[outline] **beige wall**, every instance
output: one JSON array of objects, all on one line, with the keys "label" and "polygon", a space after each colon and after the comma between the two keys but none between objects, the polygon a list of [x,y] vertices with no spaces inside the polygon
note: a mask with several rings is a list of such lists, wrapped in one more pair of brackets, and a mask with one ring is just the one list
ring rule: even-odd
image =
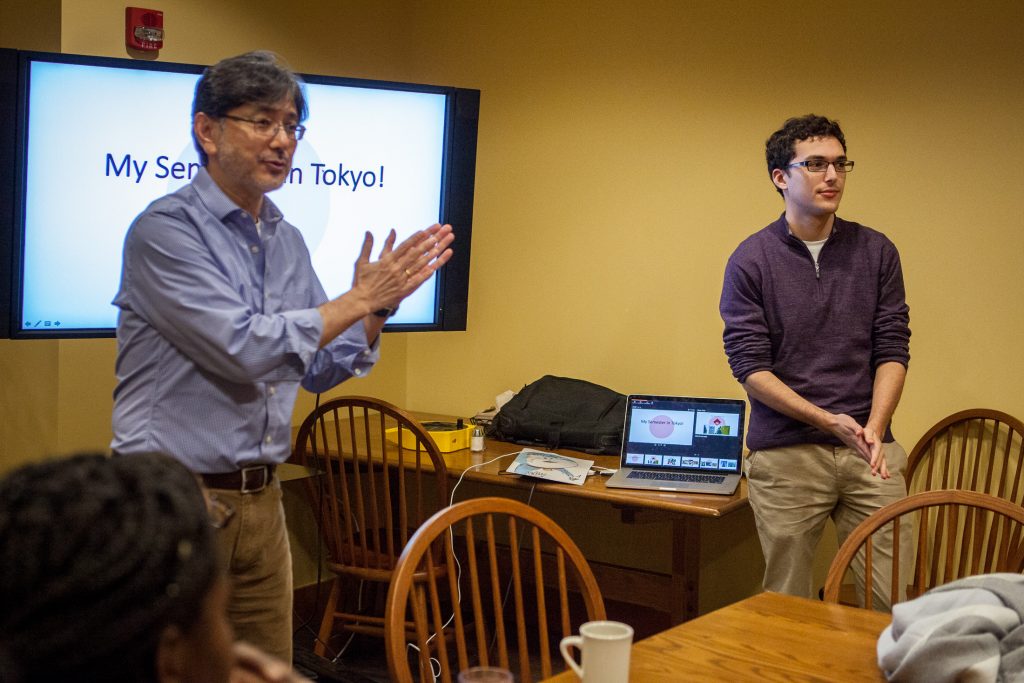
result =
[{"label": "beige wall", "polygon": [[[881,229],[895,241],[903,257],[913,328],[911,372],[894,429],[908,447],[937,419],[960,408],[989,405],[1024,416],[1024,364],[1017,360],[1024,330],[1024,306],[1020,274],[1024,237],[1021,191],[1024,169],[1014,161],[1024,150],[1020,113],[1024,108],[1024,6],[1017,2],[929,3],[927,13],[908,3],[835,3],[794,13],[774,2],[702,2],[582,3],[439,3],[416,14],[417,45],[434,38],[435,49],[408,77],[472,84],[483,90],[469,327],[466,335],[423,335],[409,339],[409,404],[466,413],[486,404],[493,395],[549,372],[593,379],[618,389],[740,396],[722,354],[717,304],[724,260],[739,241],[782,211],[763,166],[763,140],[786,116],[814,111],[841,119],[858,168],[850,175],[841,215]],[[440,386],[426,380],[451,367],[462,368],[456,380]]]},{"label": "beige wall", "polygon": [[[928,12],[881,2],[843,3],[790,15],[775,3],[665,2],[331,2],[282,8],[280,3],[163,1],[168,36],[160,60],[207,62],[257,46],[279,50],[298,70],[475,87],[483,90],[468,332],[386,336],[384,361],[372,377],[345,385],[345,392],[375,393],[416,409],[471,413],[489,404],[495,394],[549,373],[583,377],[618,389],[740,396],[722,354],[717,303],[723,263],[733,246],[782,210],[763,169],[762,141],[787,115],[816,111],[843,122],[857,167],[850,177],[841,215],[881,229],[895,241],[903,256],[912,320],[912,366],[895,431],[908,447],[939,417],[961,408],[985,404],[1024,416],[1024,365],[1016,360],[1024,327],[1019,269],[1024,237],[1021,203],[1024,93],[1024,6],[1014,1],[965,4],[948,0],[930,3]],[[0,342],[3,461],[108,443],[114,342]],[[123,3],[104,0],[5,4],[1,45],[123,57]]]},{"label": "beige wall", "polygon": [[48,51],[59,51],[61,30],[60,0],[4,0],[0,5],[0,47]]}]

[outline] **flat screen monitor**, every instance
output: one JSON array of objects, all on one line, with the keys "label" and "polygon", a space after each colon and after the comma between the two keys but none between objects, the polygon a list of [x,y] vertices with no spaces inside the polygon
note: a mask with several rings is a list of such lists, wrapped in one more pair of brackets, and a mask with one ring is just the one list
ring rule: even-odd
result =
[{"label": "flat screen monitor", "polygon": [[[0,225],[1,269],[0,334],[14,338],[113,336],[118,310],[111,303],[119,287],[123,241],[130,223],[150,202],[187,184],[201,166],[191,137],[191,107],[195,86],[204,66],[0,49],[0,155],[0,199],[4,199]],[[451,223],[456,237],[453,260],[407,299],[385,328],[393,331],[462,330],[466,327],[479,90],[302,74],[309,111],[306,136],[298,143],[288,181],[269,197],[303,234],[316,271],[328,295],[333,298],[351,287],[354,264],[367,229],[375,236],[374,258],[389,230],[396,229],[399,240],[435,222]]]}]

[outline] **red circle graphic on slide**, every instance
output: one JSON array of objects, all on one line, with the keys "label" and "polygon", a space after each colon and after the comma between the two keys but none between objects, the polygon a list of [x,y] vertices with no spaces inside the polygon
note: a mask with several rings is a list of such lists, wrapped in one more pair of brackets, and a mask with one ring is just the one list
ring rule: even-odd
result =
[{"label": "red circle graphic on slide", "polygon": [[660,439],[664,439],[671,435],[674,430],[674,426],[670,417],[664,415],[660,415],[650,419],[649,424],[649,430],[654,437]]}]

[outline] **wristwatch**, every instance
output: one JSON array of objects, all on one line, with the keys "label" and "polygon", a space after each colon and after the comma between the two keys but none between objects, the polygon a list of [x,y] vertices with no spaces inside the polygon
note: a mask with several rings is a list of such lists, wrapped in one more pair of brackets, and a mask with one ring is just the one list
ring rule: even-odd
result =
[{"label": "wristwatch", "polygon": [[375,311],[373,311],[373,315],[382,318],[388,318],[393,316],[399,311],[399,306],[396,305],[395,307],[391,308],[386,307]]}]

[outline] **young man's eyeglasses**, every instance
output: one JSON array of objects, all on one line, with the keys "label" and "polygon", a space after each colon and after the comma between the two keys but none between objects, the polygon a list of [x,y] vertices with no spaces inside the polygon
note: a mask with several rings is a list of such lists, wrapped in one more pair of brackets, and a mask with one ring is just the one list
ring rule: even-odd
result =
[{"label": "young man's eyeglasses", "polygon": [[228,114],[225,114],[221,117],[237,121],[251,123],[254,132],[257,136],[269,139],[275,137],[279,131],[283,129],[287,137],[297,141],[302,139],[306,129],[302,124],[290,124],[279,123],[267,118],[252,119]]},{"label": "young man's eyeglasses", "polygon": [[853,161],[844,159],[832,161],[822,158],[813,158],[807,160],[791,163],[786,168],[799,167],[803,167],[809,172],[816,173],[825,172],[830,164],[832,165],[837,173],[845,173],[850,171],[855,166]]}]

